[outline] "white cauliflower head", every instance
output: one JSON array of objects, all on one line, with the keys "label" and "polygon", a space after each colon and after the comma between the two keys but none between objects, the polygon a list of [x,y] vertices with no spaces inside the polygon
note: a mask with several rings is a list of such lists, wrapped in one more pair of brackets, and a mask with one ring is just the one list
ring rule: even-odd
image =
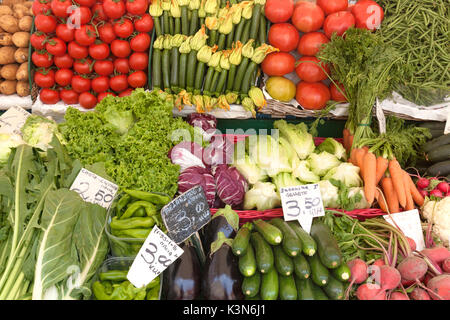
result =
[{"label": "white cauliflower head", "polygon": [[434,223],[433,230],[439,237],[444,244],[447,248],[450,244],[450,197],[446,197],[439,201],[430,201],[426,202],[422,209],[422,214],[429,222]]}]

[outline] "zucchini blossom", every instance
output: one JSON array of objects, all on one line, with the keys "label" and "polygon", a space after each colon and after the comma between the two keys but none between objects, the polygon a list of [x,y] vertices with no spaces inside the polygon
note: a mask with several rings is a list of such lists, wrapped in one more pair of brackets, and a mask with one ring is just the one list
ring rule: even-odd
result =
[{"label": "zucchini blossom", "polygon": [[223,54],[222,51],[216,51],[211,57],[208,63],[208,67],[216,68],[218,67],[221,60],[222,54]]},{"label": "zucchini blossom", "polygon": [[162,16],[163,12],[162,5],[160,0],[154,0],[151,4],[149,8],[149,12],[152,17],[158,17]]},{"label": "zucchini blossom", "polygon": [[191,49],[194,50],[198,51],[199,50],[206,44],[206,41],[208,37],[206,34],[205,26],[203,24],[201,28],[194,36],[193,36],[190,42]]},{"label": "zucchini blossom", "polygon": [[198,10],[198,17],[201,18],[205,18],[206,16],[205,5],[205,1],[207,0],[201,0],[200,6]]},{"label": "zucchini blossom", "polygon": [[227,100],[225,95],[220,95],[218,98],[218,106],[223,109],[226,110],[230,110],[230,106]]},{"label": "zucchini blossom", "polygon": [[240,64],[242,61],[242,56],[243,44],[239,41],[237,41],[234,45],[233,43],[233,48],[231,51],[229,58],[229,62],[234,65],[240,65]]},{"label": "zucchini blossom", "polygon": [[218,30],[219,28],[219,20],[214,16],[209,16],[211,17],[206,17],[205,22],[206,27],[210,30]]},{"label": "zucchini blossom", "polygon": [[182,44],[181,44],[179,48],[179,52],[182,54],[186,54],[190,53],[191,50],[190,43],[192,36],[188,36],[190,37],[186,37]]},{"label": "zucchini blossom", "polygon": [[242,51],[242,55],[247,58],[250,59],[254,56],[255,50],[253,47],[254,39],[251,39],[243,46]]},{"label": "zucchini blossom", "polygon": [[253,117],[256,117],[255,105],[250,97],[245,97],[242,101],[242,105],[244,109],[251,112]]},{"label": "zucchini blossom", "polygon": [[196,107],[197,114],[198,113],[205,113],[203,97],[202,95],[194,95],[192,98],[193,103]]},{"label": "zucchini blossom", "polygon": [[242,6],[242,17],[247,20],[251,19],[253,12],[253,5],[254,5],[253,1],[244,1],[239,4]]},{"label": "zucchini blossom", "polygon": [[166,35],[164,38],[163,44],[163,48],[166,50],[170,50],[172,47],[172,38],[174,38],[170,35]]},{"label": "zucchini blossom", "polygon": [[156,49],[162,50],[164,48],[163,45],[165,37],[166,36],[160,36],[154,41],[153,48]]},{"label": "zucchini blossom", "polygon": [[171,40],[171,44],[172,48],[176,47],[178,48],[184,43],[187,38],[187,36],[186,35],[178,34],[176,35],[174,35]]},{"label": "zucchini blossom", "polygon": [[218,48],[216,44],[214,47],[207,46],[209,45],[205,45],[198,51],[197,56],[197,60],[203,63],[207,64],[210,60],[214,52],[216,52]]},{"label": "zucchini blossom", "polygon": [[200,0],[190,0],[189,5],[189,10],[198,10],[200,7]]},{"label": "zucchini blossom", "polygon": [[261,46],[255,49],[253,54],[251,58],[252,61],[257,64],[261,64],[267,55],[274,52],[278,52],[280,50],[267,44],[262,44]]},{"label": "zucchini blossom", "polygon": [[162,2],[161,6],[163,11],[170,11],[171,9],[171,0],[162,0]]},{"label": "zucchini blossom", "polygon": [[264,95],[261,89],[253,86],[249,91],[248,95],[252,100],[256,107],[258,107],[258,110],[260,110],[267,105],[267,103],[264,97]]},{"label": "zucchini blossom", "polygon": [[229,56],[230,52],[228,51],[223,51],[223,53],[220,60],[220,68],[224,70],[229,70],[230,68]]},{"label": "zucchini blossom", "polygon": [[230,34],[233,29],[233,23],[232,14],[228,13],[226,15],[221,18],[218,18],[222,21],[220,21],[219,32],[226,35]]},{"label": "zucchini blossom", "polygon": [[178,5],[181,6],[188,6],[190,1],[191,0],[176,0],[178,1]]},{"label": "zucchini blossom", "polygon": [[181,18],[181,9],[178,0],[171,0],[171,4],[170,11],[172,17],[175,18]]},{"label": "zucchini blossom", "polygon": [[206,0],[204,8],[206,13],[210,15],[214,15],[217,13],[218,9],[218,5],[217,0]]},{"label": "zucchini blossom", "polygon": [[239,5],[235,5],[232,7],[232,11],[233,19],[232,17],[233,23],[235,25],[239,24],[242,18],[242,15],[243,7]]},{"label": "zucchini blossom", "polygon": [[236,103],[238,98],[238,94],[233,92],[230,92],[225,95],[225,96],[229,104],[233,104]]}]

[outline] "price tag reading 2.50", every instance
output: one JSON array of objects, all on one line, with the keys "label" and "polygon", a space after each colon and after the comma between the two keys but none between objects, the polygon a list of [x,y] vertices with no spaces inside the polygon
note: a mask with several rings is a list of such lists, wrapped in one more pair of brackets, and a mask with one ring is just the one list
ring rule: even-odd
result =
[{"label": "price tag reading 2.50", "polygon": [[107,209],[111,206],[112,202],[113,201],[118,190],[118,186],[115,184],[83,168],[82,168],[79,173],[72,185],[70,189],[76,192],[81,196],[84,201],[97,204]]},{"label": "price tag reading 2.50", "polygon": [[128,280],[136,287],[139,288],[145,286],[159,275],[179,257],[184,253],[183,249],[181,248],[174,242],[155,225],[145,241],[134,261],[127,275]]}]

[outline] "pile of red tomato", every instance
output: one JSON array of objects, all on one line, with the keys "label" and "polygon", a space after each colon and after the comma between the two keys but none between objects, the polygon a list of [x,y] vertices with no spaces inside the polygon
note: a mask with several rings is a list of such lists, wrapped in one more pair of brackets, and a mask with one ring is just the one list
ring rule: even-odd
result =
[{"label": "pile of red tomato", "polygon": [[79,104],[85,108],[92,108],[107,95],[127,96],[135,88],[147,86],[148,54],[151,41],[149,33],[153,28],[153,19],[147,12],[150,0],[35,0],[32,9],[35,16],[35,32],[29,37],[33,48],[32,61],[35,67],[34,81],[40,89],[40,100],[45,104],[54,104],[62,100],[66,104]]},{"label": "pile of red tomato", "polygon": [[[344,89],[339,83],[340,90],[332,83],[328,86],[324,80],[328,80],[329,66],[322,64],[316,56],[323,44],[329,42],[333,33],[342,36],[346,30],[351,27],[364,28],[373,30],[379,27],[384,17],[383,9],[375,2],[371,0],[360,0],[354,5],[350,6],[347,0],[317,0],[316,3],[303,1],[299,1],[294,4],[294,0],[266,0],[265,15],[273,24],[269,31],[268,39],[270,44],[280,50],[267,56],[262,65],[263,72],[272,77],[282,77],[295,71],[300,80],[297,84],[295,98],[304,109],[315,110],[324,108],[329,100],[345,102]],[[291,53],[296,50],[301,56],[297,61]]]}]

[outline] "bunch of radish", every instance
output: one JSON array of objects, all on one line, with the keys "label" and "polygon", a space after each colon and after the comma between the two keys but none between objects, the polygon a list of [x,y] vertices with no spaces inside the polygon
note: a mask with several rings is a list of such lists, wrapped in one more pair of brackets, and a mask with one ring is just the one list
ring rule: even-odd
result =
[{"label": "bunch of radish", "polygon": [[448,182],[439,179],[435,177],[430,178],[422,177],[418,177],[416,185],[420,193],[423,197],[433,197],[439,199],[445,197],[450,196],[450,186]]},{"label": "bunch of radish", "polygon": [[40,100],[45,104],[55,104],[60,101],[70,105],[78,104],[87,109],[94,108],[96,104],[108,95],[127,96],[135,88],[147,86],[148,80],[148,52],[151,41],[149,33],[153,28],[153,19],[147,12],[150,0],[73,0],[35,0],[32,9],[35,16],[35,33],[31,35],[30,41],[33,48],[32,61],[35,67],[34,81],[40,89]]}]

